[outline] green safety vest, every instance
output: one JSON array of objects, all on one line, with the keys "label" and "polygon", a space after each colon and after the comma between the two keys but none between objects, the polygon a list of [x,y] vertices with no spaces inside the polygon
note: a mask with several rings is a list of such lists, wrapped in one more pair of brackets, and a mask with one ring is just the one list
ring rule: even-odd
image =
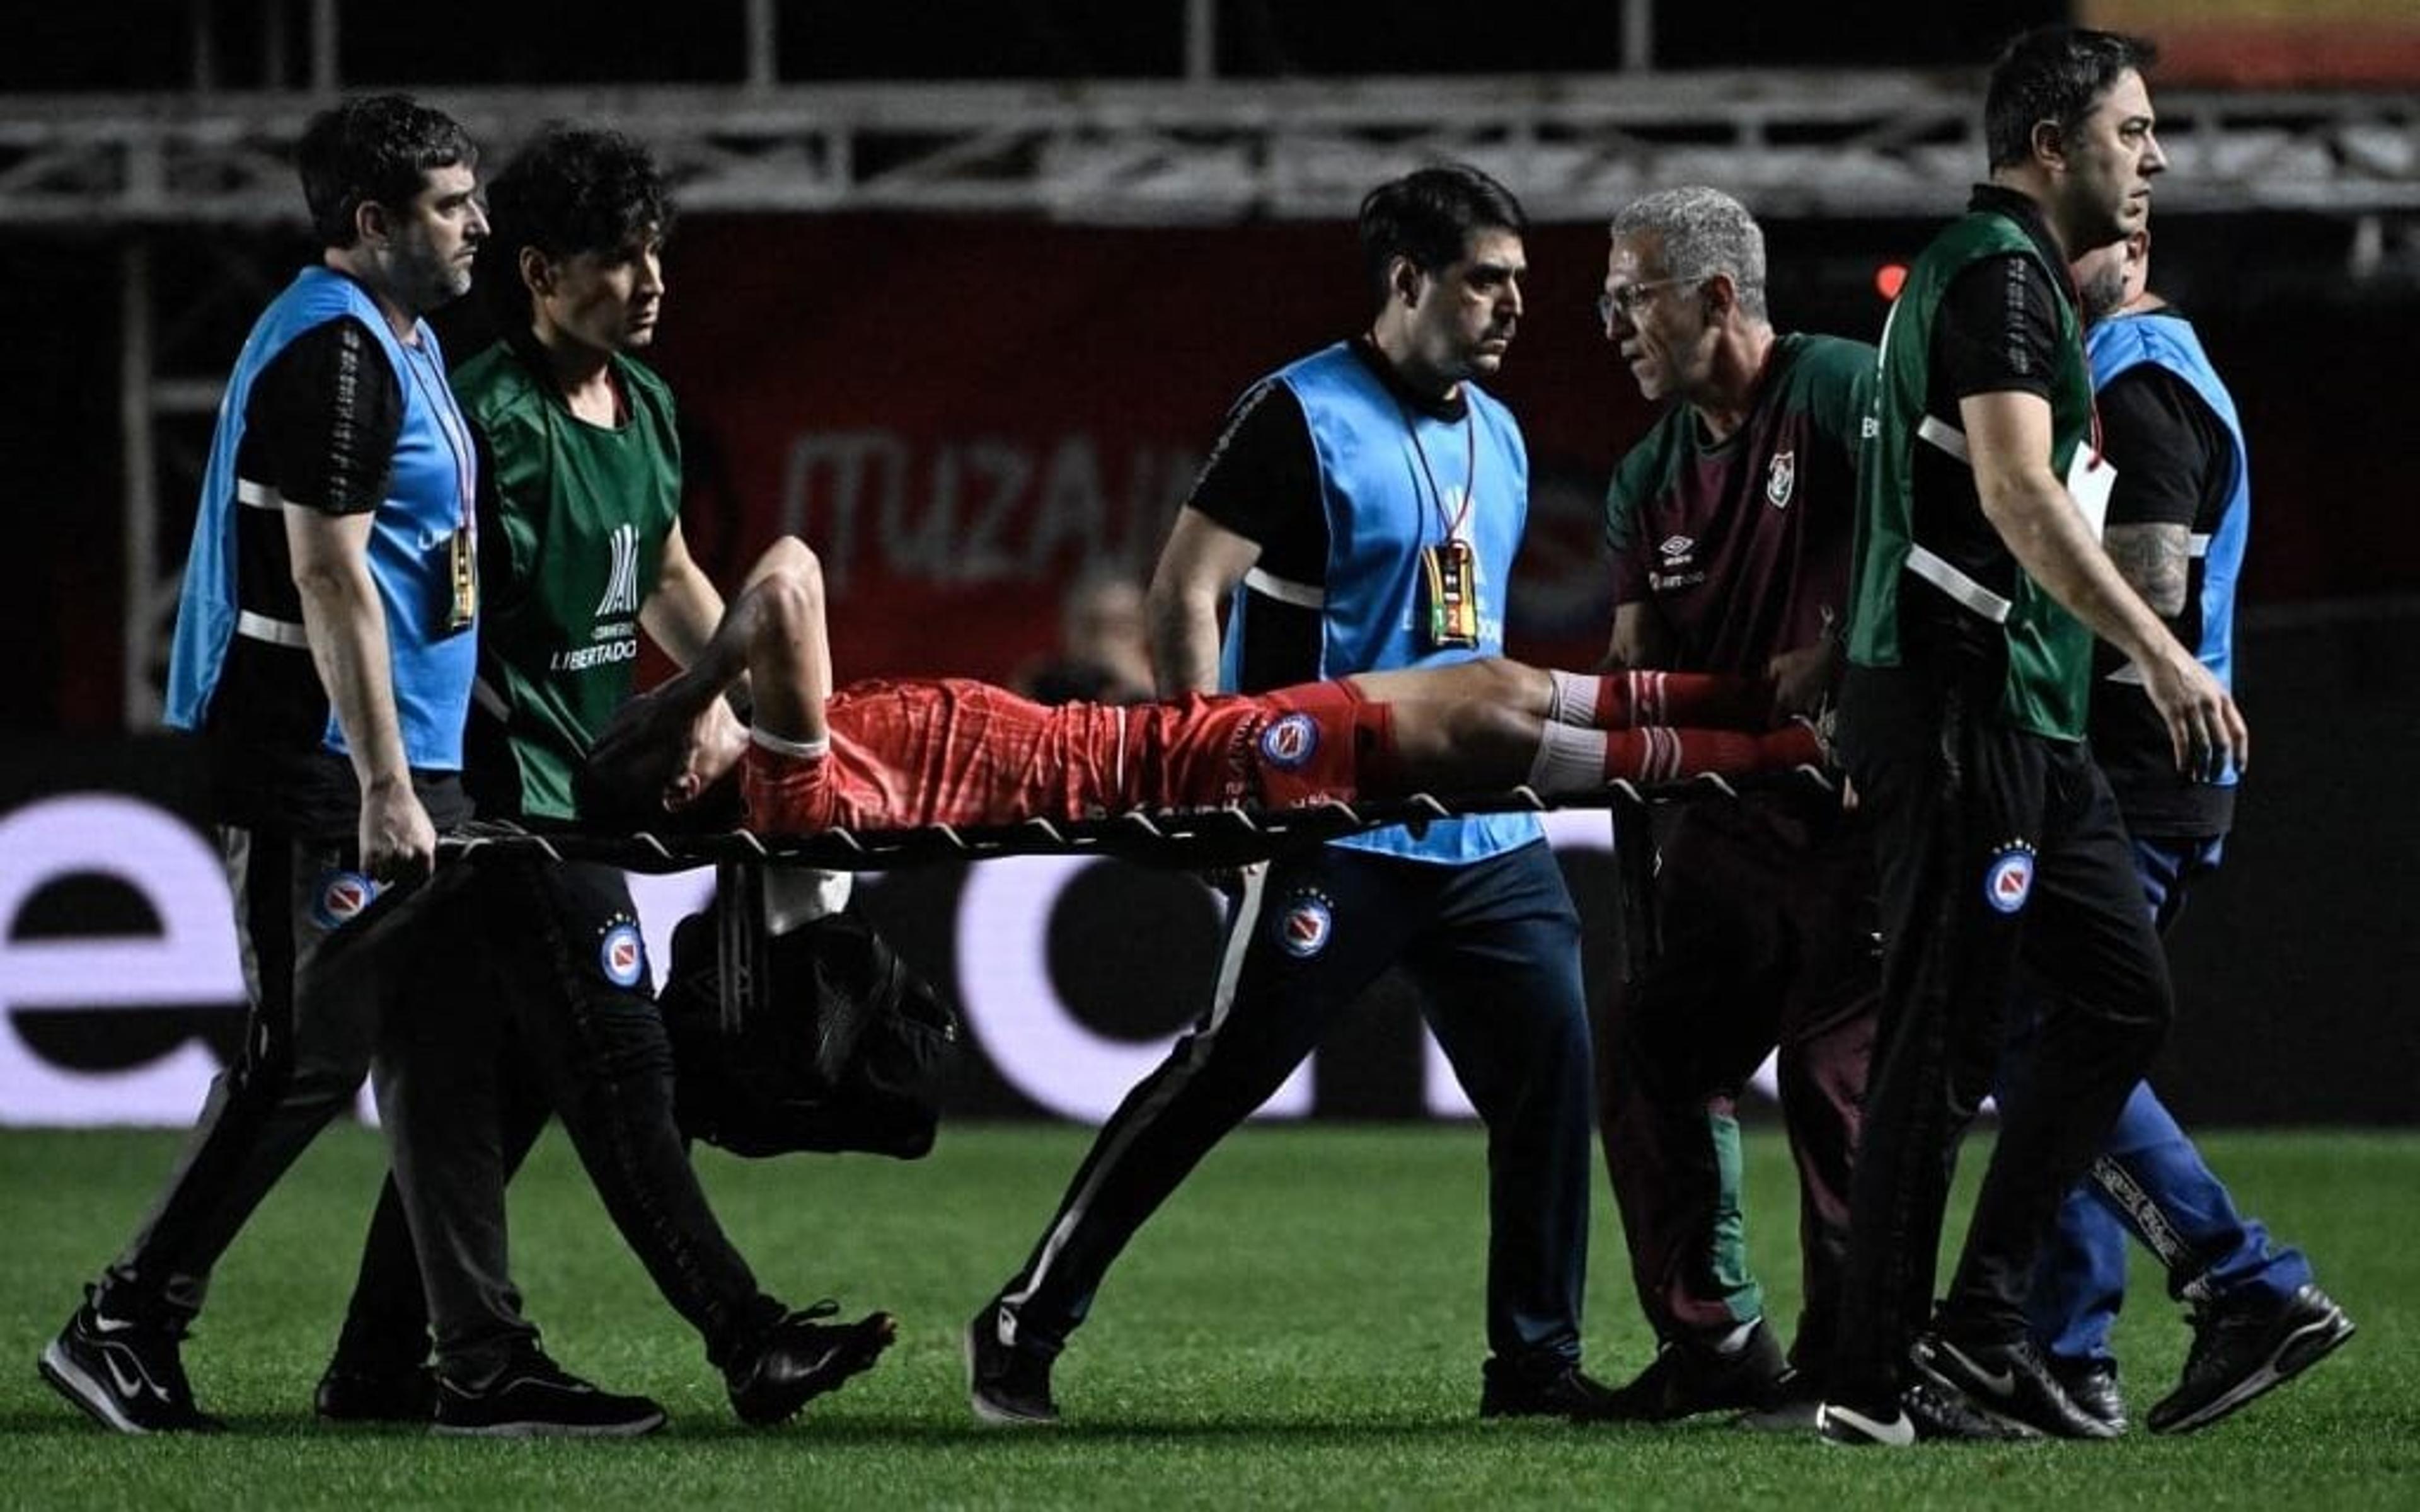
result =
[{"label": "green safety vest", "polygon": [[[1880,667],[1901,665],[1909,652],[1902,594],[1911,575],[1922,577],[1970,612],[1998,625],[2006,654],[1998,713],[2009,725],[2055,738],[2079,740],[2085,732],[2093,645],[2091,632],[2025,574],[1988,525],[1957,532],[1955,547],[1938,522],[1954,517],[1979,521],[1980,502],[1968,470],[1955,489],[1933,487],[1919,501],[1915,484],[1918,448],[1931,448],[1964,464],[1965,443],[1959,415],[1926,412],[1933,335],[1942,299],[1958,275],[1977,261],[2013,253],[2032,257],[2063,287],[2067,279],[2024,225],[2005,213],[1988,209],[1973,211],[1946,229],[1915,263],[1887,319],[1879,352],[1875,391],[1862,442],[1849,649],[1854,663]],[[2085,451],[2092,424],[2091,388],[2076,312],[2060,300],[2061,359],[2052,380],[2053,470],[2066,479]]]},{"label": "green safety vest", "polygon": [[490,448],[495,513],[483,523],[481,640],[470,779],[481,809],[556,820],[573,818],[572,778],[610,715],[633,692],[639,650],[639,610],[659,580],[664,548],[679,511],[680,462],[671,392],[658,376],[625,357],[612,359],[630,412],[622,425],[603,428],[574,418],[551,378],[535,371],[511,344],[501,343],[464,364],[452,380],[462,405]]}]

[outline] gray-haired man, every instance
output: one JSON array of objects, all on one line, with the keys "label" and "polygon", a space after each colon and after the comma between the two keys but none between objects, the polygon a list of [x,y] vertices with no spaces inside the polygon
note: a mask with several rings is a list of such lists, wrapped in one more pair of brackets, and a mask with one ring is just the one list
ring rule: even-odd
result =
[{"label": "gray-haired man", "polygon": [[[1621,1415],[1656,1421],[1807,1396],[1821,1382],[1846,1229],[1849,1165],[1874,1027],[1870,860],[1863,840],[1829,795],[1783,792],[1679,810],[1657,836],[1661,944],[1598,1026],[1600,1126],[1640,1302],[1659,1338],[1656,1359],[1616,1396]],[[1601,312],[1606,330],[1647,399],[1676,402],[1617,468],[1606,500],[1606,538],[1617,563],[1617,604],[1609,660],[1623,667],[1769,676],[1787,709],[1810,713],[1829,699],[1840,662],[1832,630],[1846,604],[1855,452],[1875,355],[1865,343],[1775,332],[1765,306],[1763,234],[1740,202],[1712,188],[1684,187],[1641,197],[1614,217]],[[1777,1048],[1786,1125],[1801,1179],[1806,1309],[1788,1363],[1764,1319],[1761,1289],[1746,1264],[1740,1209],[1737,1093],[1760,1062]]]}]

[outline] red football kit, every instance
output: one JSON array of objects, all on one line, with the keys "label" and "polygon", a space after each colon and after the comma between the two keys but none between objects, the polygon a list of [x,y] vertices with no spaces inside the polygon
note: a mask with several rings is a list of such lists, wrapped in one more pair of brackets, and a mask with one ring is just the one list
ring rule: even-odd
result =
[{"label": "red football kit", "polygon": [[1191,695],[1178,702],[1121,706],[1080,703],[1046,706],[979,681],[859,682],[837,691],[827,701],[828,755],[799,758],[752,742],[741,767],[749,829],[767,834],[1015,824],[1028,819],[1087,820],[1133,811],[1239,806],[1281,809],[1358,796],[1364,758],[1386,759],[1392,751],[1391,710],[1339,683],[1310,684],[1258,695]]}]

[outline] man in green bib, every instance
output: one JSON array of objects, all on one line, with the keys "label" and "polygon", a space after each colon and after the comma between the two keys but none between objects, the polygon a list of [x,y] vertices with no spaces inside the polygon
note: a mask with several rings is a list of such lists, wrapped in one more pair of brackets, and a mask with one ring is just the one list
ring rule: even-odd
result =
[{"label": "man in green bib", "polygon": [[[876,1360],[896,1328],[888,1314],[830,1323],[830,1304],[794,1313],[763,1290],[711,1211],[675,1121],[673,1058],[626,879],[611,867],[514,856],[473,860],[450,896],[430,899],[423,933],[452,933],[443,954],[464,964],[413,993],[380,1088],[382,1107],[421,1133],[413,1170],[397,1169],[425,1274],[437,1347],[438,1429],[506,1435],[541,1429],[486,1409],[480,1384],[540,1356],[505,1272],[504,1180],[550,1113],[558,1115],[615,1224],[672,1306],[698,1331],[741,1419],[775,1423]],[[611,712],[632,693],[641,631],[684,664],[706,644],[724,608],[712,583],[688,554],[677,520],[681,471],[673,402],[666,385],[630,354],[651,344],[664,290],[659,255],[672,214],[662,179],[645,149],[613,131],[552,127],[523,151],[492,189],[506,271],[505,338],[461,366],[452,381],[482,449],[479,574],[486,607],[466,764],[480,813],[542,827],[573,820],[572,777]]]},{"label": "man in green bib", "polygon": [[[2099,544],[2112,472],[2100,455],[2070,261],[2142,225],[2163,158],[2143,73],[2151,47],[2116,34],[2051,26],[2016,39],[1993,66],[1984,114],[1992,179],[1913,266],[1885,329],[1864,443],[1839,748],[1877,834],[1885,957],[1882,1017],[1855,1174],[1835,1376],[1818,1423],[1835,1442],[1897,1445],[1930,1437],[2105,1437],[2113,1430],[2071,1401],[2026,1337],[2025,1295],[2042,1237],[2158,1048],[2171,1011],[2170,987],[2116,804],[2083,739],[2095,634],[2132,659],[2188,774],[2242,765],[2249,735],[2229,695],[2127,584]],[[1992,1083],[2006,1038],[2009,988],[2021,971],[2039,987],[2042,1019],[2026,1091],[2009,1102],[1954,1276],[1934,1310],[1935,1257],[1958,1142]]]}]

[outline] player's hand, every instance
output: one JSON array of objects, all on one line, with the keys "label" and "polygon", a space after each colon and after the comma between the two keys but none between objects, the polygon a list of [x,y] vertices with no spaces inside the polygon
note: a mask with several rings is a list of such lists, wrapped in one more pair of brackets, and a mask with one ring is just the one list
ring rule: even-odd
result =
[{"label": "player's hand", "polygon": [[1810,644],[1770,657],[1764,673],[1775,686],[1775,714],[1778,717],[1817,715],[1831,692],[1836,663],[1834,642],[1827,636]]},{"label": "player's hand", "polygon": [[406,778],[374,783],[363,794],[358,830],[359,859],[363,870],[373,881],[382,884],[422,881],[433,870],[436,837],[432,823]]},{"label": "player's hand", "polygon": [[664,807],[676,810],[695,802],[737,764],[748,745],[748,732],[725,700],[713,696],[687,720],[681,731],[678,762],[665,787]]},{"label": "player's hand", "polygon": [[2242,772],[2248,767],[2250,741],[2247,723],[2230,695],[2209,670],[2180,646],[2171,646],[2169,654],[2143,667],[2145,689],[2168,728],[2179,771],[2196,781],[2215,781],[2230,771]]},{"label": "player's hand", "polygon": [[746,730],[724,700],[699,685],[677,676],[656,688],[636,695],[615,711],[590,753],[590,764],[630,795],[649,794],[667,810],[677,810],[694,802],[737,764],[747,745]]}]

